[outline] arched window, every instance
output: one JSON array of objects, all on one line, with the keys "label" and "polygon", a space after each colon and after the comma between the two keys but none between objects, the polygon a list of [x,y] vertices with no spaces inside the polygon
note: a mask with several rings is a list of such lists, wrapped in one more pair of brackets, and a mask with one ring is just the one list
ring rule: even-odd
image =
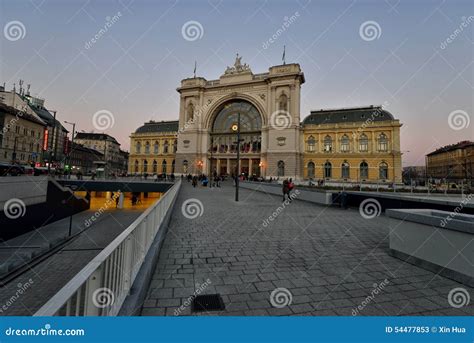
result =
[{"label": "arched window", "polygon": [[288,110],[288,97],[284,93],[280,95],[279,100],[279,110],[287,112]]},{"label": "arched window", "polygon": [[154,174],[157,173],[157,162],[158,161],[154,160],[152,166],[152,171]]},{"label": "arched window", "polygon": [[189,161],[185,160],[183,162],[183,173],[188,173],[188,162]]},{"label": "arched window", "polygon": [[332,166],[330,162],[328,160],[324,165],[324,177],[327,178],[331,178],[332,176]]},{"label": "arched window", "polygon": [[310,152],[314,152],[315,150],[316,141],[314,137],[312,136],[310,136],[307,141],[307,151]]},{"label": "arched window", "polygon": [[191,101],[188,105],[187,110],[187,119],[188,121],[192,121],[194,118],[194,106],[192,102]]},{"label": "arched window", "polygon": [[169,149],[169,145],[168,140],[165,140],[163,149],[163,153],[166,154],[168,153]]},{"label": "arched window", "polygon": [[146,173],[148,172],[148,164],[147,160],[144,160],[143,167],[143,172]]},{"label": "arched window", "polygon": [[141,142],[137,141],[139,142],[136,142],[136,153],[141,153]]},{"label": "arched window", "polygon": [[145,144],[145,153],[148,154],[150,153],[150,143],[147,141]]},{"label": "arched window", "polygon": [[364,134],[362,134],[359,138],[359,151],[362,152],[367,152],[368,150],[368,137]]},{"label": "arched window", "polygon": [[360,163],[360,179],[367,179],[368,177],[368,167],[369,169],[367,162],[364,161]]},{"label": "arched window", "polygon": [[349,179],[350,177],[350,167],[347,161],[344,161],[341,166],[341,178],[344,179]]},{"label": "arched window", "polygon": [[331,152],[332,150],[332,139],[328,134],[324,139],[324,152]]},{"label": "arched window", "polygon": [[173,145],[173,152],[176,153],[177,151],[177,140],[174,140]]},{"label": "arched window", "polygon": [[340,145],[341,143],[340,150],[342,152],[349,152],[350,150],[350,143],[349,138],[345,133],[341,138],[341,140]]},{"label": "arched window", "polygon": [[171,169],[171,173],[174,174],[175,172],[175,160],[173,160],[172,163]]},{"label": "arched window", "polygon": [[162,165],[162,173],[165,174],[167,173],[167,164],[166,160],[163,160]]},{"label": "arched window", "polygon": [[388,179],[388,167],[387,163],[383,162],[379,164],[379,178],[383,180],[384,180]]},{"label": "arched window", "polygon": [[307,167],[308,173],[308,178],[314,178],[315,176],[315,166],[314,162],[309,162]]},{"label": "arched window", "polygon": [[378,138],[378,151],[382,152],[386,152],[388,149],[388,143],[387,136],[383,133],[381,133]]},{"label": "arched window", "polygon": [[284,161],[279,160],[277,165],[278,167],[278,174],[276,175],[280,176],[284,176],[285,174],[285,165]]},{"label": "arched window", "polygon": [[159,145],[158,141],[155,141],[154,144],[154,153],[157,154],[159,153]]},{"label": "arched window", "polygon": [[139,163],[137,159],[134,164],[134,172],[137,173],[139,172]]}]

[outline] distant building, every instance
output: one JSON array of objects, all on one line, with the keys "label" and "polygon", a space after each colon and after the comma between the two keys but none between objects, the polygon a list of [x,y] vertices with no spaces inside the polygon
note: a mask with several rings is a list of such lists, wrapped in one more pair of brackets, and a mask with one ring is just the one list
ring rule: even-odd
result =
[{"label": "distant building", "polygon": [[445,146],[434,151],[426,155],[426,161],[427,177],[435,179],[445,179],[458,182],[465,180],[472,184],[473,180],[474,164],[474,142],[470,141],[462,141],[455,144]]},{"label": "distant building", "polygon": [[21,111],[13,107],[4,104],[0,102],[0,161],[6,163],[15,163],[27,165],[32,165],[41,162],[42,148],[46,123],[33,113],[26,111]]},{"label": "distant building", "polygon": [[43,136],[45,140],[41,144],[42,149],[40,153],[41,162],[48,162],[50,158],[55,166],[63,167],[65,160],[65,143],[68,131],[64,128],[58,120],[54,121],[54,117],[44,106],[44,99],[35,98],[30,95],[29,90],[19,89],[18,90],[14,87],[12,91],[5,91],[4,87],[0,87],[0,101],[5,104],[39,119],[46,124]]},{"label": "distant building", "polygon": [[177,148],[178,126],[178,121],[159,121],[161,122],[150,121],[141,126],[130,136],[131,140],[129,160],[129,174],[161,174],[165,173],[168,174],[175,173],[175,157]]},{"label": "distant building", "polygon": [[74,175],[80,172],[84,175],[87,175],[95,172],[95,168],[94,161],[100,161],[104,160],[104,154],[98,151],[84,146],[75,142],[71,146],[70,158],[68,163],[70,164],[71,171]]},{"label": "distant building", "polygon": [[115,174],[119,174],[122,172],[120,149],[120,143],[113,137],[107,134],[103,133],[92,133],[78,132],[75,137],[74,142],[82,145],[88,148],[96,150],[103,154],[101,161],[105,161],[105,174],[108,175]]},{"label": "distant building", "polygon": [[129,153],[126,151],[120,150],[119,153],[119,164],[120,174],[127,173],[128,171],[128,167]]},{"label": "distant building", "polygon": [[416,182],[416,184],[420,185],[424,185],[426,178],[426,167],[424,166],[408,166],[403,168],[402,176],[404,184],[411,184],[412,182]]}]

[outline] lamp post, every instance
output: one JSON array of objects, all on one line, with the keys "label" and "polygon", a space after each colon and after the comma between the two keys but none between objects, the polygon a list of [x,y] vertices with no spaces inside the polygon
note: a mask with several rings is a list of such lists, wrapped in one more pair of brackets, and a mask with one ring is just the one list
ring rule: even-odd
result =
[{"label": "lamp post", "polygon": [[236,185],[235,184],[236,189],[235,196],[235,201],[238,202],[239,200],[239,186],[240,166],[240,112],[238,112],[237,115],[237,124],[232,125],[232,130],[237,133],[237,152],[236,177],[235,181]]},{"label": "lamp post", "polygon": [[[68,152],[67,153],[67,158],[68,164],[72,172],[71,159],[71,155],[73,147],[74,142],[75,128],[76,123],[68,122],[69,121],[64,121],[64,123],[74,126],[73,127],[71,142],[71,147],[70,147]],[[70,175],[69,173],[69,177],[70,179]]]}]

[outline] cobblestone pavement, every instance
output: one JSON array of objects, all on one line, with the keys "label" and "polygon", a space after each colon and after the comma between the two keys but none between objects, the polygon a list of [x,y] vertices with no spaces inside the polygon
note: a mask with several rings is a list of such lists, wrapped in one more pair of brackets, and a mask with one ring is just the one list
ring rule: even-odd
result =
[{"label": "cobblestone pavement", "polygon": [[[188,305],[195,294],[221,294],[225,304],[225,311],[208,312],[203,315],[408,315],[474,315],[472,301],[468,307],[454,308],[448,304],[448,294],[454,287],[464,287],[473,296],[473,289],[392,257],[388,255],[388,218],[381,216],[369,220],[362,218],[357,209],[342,210],[338,208],[321,206],[297,200],[284,208],[279,197],[253,191],[241,189],[241,202],[234,202],[234,189],[230,183],[224,183],[222,188],[193,188],[185,181],[175,206],[170,225],[142,310],[141,315],[196,315]],[[184,217],[181,205],[187,200],[191,202]],[[201,211],[196,201],[191,199],[198,199],[203,205]],[[197,212],[192,212],[192,203],[197,204],[194,208]],[[284,306],[291,297],[291,303]]]}]

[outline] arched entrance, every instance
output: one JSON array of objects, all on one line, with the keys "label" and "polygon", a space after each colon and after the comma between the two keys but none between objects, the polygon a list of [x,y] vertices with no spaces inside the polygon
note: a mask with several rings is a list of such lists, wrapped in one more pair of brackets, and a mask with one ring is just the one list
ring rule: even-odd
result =
[{"label": "arched entrance", "polygon": [[238,117],[240,112],[240,169],[238,173],[243,173],[248,176],[260,176],[261,133],[262,121],[261,115],[256,107],[248,101],[240,99],[230,100],[218,107],[215,112],[210,130],[210,141],[208,154],[208,158],[210,162],[210,174],[216,172],[220,175],[229,175],[237,173],[237,136],[236,132],[239,124]]}]

